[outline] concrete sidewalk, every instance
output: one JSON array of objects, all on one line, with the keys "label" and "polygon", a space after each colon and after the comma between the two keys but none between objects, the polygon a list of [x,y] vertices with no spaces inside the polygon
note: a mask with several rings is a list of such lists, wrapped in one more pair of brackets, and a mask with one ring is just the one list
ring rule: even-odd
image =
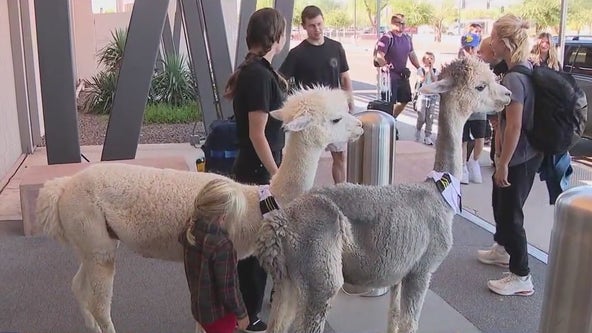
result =
[{"label": "concrete sidewalk", "polygon": [[[0,248],[3,255],[0,259],[2,288],[0,307],[0,331],[43,331],[48,332],[85,331],[79,310],[69,289],[70,282],[76,270],[76,260],[70,250],[43,236],[23,237],[15,230],[0,229]],[[118,256],[113,309],[114,321],[120,331],[160,332],[165,331],[189,332],[193,326],[190,315],[182,264],[146,259],[126,250],[124,245]],[[361,333],[383,332],[385,328],[388,296],[376,298],[365,298],[340,294],[333,303],[326,332]],[[476,327],[435,293],[429,291],[420,324],[420,332],[481,332]],[[194,160],[201,152],[188,144],[172,144],[168,145],[139,145],[137,158],[151,157],[184,156],[189,167],[195,169]],[[19,170],[12,179],[9,185],[0,195],[0,224],[18,225],[20,211],[18,196]],[[332,182],[330,174],[331,155],[326,153],[321,160],[316,179],[316,186],[328,185]],[[41,148],[26,158],[21,168],[46,164],[45,149]],[[93,146],[80,149],[86,158],[92,161],[100,160],[101,147]],[[401,149],[401,154],[412,158],[414,142],[409,149]],[[422,146],[418,147],[422,156],[426,156]]]}]

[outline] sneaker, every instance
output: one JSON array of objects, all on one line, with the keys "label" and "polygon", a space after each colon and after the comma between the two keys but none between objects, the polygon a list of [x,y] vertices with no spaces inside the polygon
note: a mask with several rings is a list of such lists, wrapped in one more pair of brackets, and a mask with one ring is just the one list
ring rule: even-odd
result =
[{"label": "sneaker", "polygon": [[492,291],[500,295],[507,296],[529,296],[534,294],[534,289],[531,276],[530,274],[527,276],[522,277],[510,272],[505,272],[503,277],[498,280],[488,280],[488,288]]},{"label": "sneaker", "polygon": [[416,130],[415,135],[415,141],[418,142],[420,141],[421,137],[421,132],[420,130]]},{"label": "sneaker", "polygon": [[254,322],[249,324],[245,330],[245,332],[265,332],[267,329],[267,324],[262,321],[259,319],[258,319]]},{"label": "sneaker", "polygon": [[504,247],[495,242],[489,249],[485,250],[478,250],[478,254],[477,257],[479,261],[485,264],[496,265],[504,267],[508,267],[509,265],[510,255],[506,251]]},{"label": "sneaker", "polygon": [[463,184],[469,184],[469,173],[466,165],[464,165],[463,168],[462,176],[460,181],[462,185]]},{"label": "sneaker", "polygon": [[424,139],[424,144],[428,145],[432,145],[434,144],[431,138],[432,137],[426,136]]},{"label": "sneaker", "polygon": [[468,174],[469,176],[469,180],[474,183],[480,184],[483,182],[481,173],[481,169],[480,165],[478,161],[473,159],[469,159],[467,163]]}]

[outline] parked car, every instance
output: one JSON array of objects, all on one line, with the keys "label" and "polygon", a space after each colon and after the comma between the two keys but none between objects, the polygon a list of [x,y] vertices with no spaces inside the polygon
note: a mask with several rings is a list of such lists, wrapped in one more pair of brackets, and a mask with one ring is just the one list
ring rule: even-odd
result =
[{"label": "parked car", "polygon": [[[586,93],[588,102],[592,102],[592,36],[577,36],[566,38],[565,45],[563,70],[568,73],[572,73],[578,84]],[[584,136],[569,152],[574,156],[592,156],[592,107],[588,107],[588,121],[584,132]]]}]

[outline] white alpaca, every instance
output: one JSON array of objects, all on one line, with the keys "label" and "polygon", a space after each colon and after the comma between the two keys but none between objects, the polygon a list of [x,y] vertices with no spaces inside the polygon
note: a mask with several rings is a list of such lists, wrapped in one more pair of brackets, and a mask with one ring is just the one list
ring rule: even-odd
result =
[{"label": "white alpaca", "polygon": [[[391,287],[391,300],[388,325],[388,333],[407,333],[416,332],[421,309],[431,276],[447,255],[452,245],[452,223],[458,196],[452,195],[452,205],[447,204],[433,178],[422,183],[387,186],[367,186],[346,184],[314,190],[296,199],[288,206],[265,219],[258,241],[256,253],[263,266],[273,277],[275,290],[268,332],[276,333],[288,331],[302,333],[323,333],[329,302],[345,283],[361,292],[376,288]],[[456,60],[444,68],[439,81],[423,88],[424,93],[441,93],[438,136],[434,170],[459,178],[461,171],[461,137],[463,125],[472,112],[499,110],[510,102],[510,91],[498,84],[487,65],[474,59]],[[455,185],[449,185],[448,189],[459,185],[458,180]]]},{"label": "white alpaca", "polygon": [[[122,164],[99,164],[88,168],[70,177],[59,178],[47,182],[39,193],[37,212],[38,220],[47,234],[73,247],[82,262],[72,282],[72,289],[80,305],[87,326],[96,332],[115,333],[110,311],[113,288],[115,253],[119,241],[136,252],[146,257],[178,261],[183,261],[183,251],[177,239],[191,215],[195,196],[208,181],[224,176],[213,174],[160,169]],[[285,156],[277,173],[271,181],[270,190],[281,207],[312,187],[321,154],[329,143],[340,142],[357,139],[362,133],[361,123],[348,113],[347,96],[343,91],[319,87],[314,89],[300,91],[289,97],[282,109],[271,112],[272,116],[283,121],[285,129],[290,132],[285,150]],[[262,221],[259,203],[258,186],[242,185],[248,202],[248,210],[240,224],[231,227],[230,236],[241,259],[253,254],[257,232]]]}]

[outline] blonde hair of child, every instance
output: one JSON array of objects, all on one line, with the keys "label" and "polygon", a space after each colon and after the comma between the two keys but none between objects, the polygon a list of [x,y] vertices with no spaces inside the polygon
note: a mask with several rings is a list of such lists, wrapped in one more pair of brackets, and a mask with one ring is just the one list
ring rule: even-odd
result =
[{"label": "blonde hair of child", "polygon": [[436,62],[435,61],[435,54],[432,52],[428,52],[430,51],[426,52],[425,53],[423,57],[422,56],[422,61],[425,61],[428,57],[432,59],[432,61]]},{"label": "blonde hair of child", "polygon": [[498,38],[502,40],[506,47],[511,53],[511,62],[515,64],[521,62],[528,60],[530,53],[530,48],[528,32],[529,26],[530,26],[528,22],[512,14],[507,14],[498,19],[493,26]]},{"label": "blonde hair of child", "polygon": [[204,187],[198,194],[194,202],[194,209],[187,228],[186,235],[188,242],[192,245],[196,244],[195,238],[192,233],[194,226],[197,221],[201,221],[207,223],[217,223],[223,217],[222,229],[227,230],[240,221],[246,210],[246,199],[238,183],[228,179],[216,179],[207,183]]}]

